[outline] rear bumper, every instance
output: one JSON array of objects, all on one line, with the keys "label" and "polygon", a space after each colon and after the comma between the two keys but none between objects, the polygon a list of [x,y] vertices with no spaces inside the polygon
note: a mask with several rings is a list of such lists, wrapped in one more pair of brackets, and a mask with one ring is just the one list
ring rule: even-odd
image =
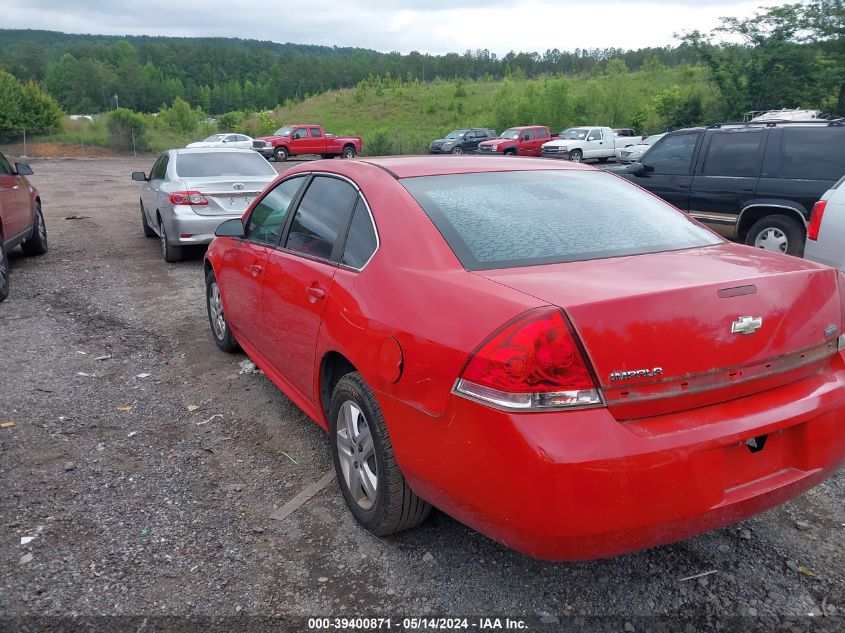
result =
[{"label": "rear bumper", "polygon": [[203,216],[196,213],[188,207],[176,206],[173,214],[163,218],[166,226],[168,241],[174,244],[185,245],[201,245],[210,243],[218,226],[224,221],[235,218],[242,218],[242,212],[231,214],[208,216]]},{"label": "rear bumper", "polygon": [[[792,499],[830,476],[845,463],[845,363],[837,355],[834,368],[778,389],[725,403],[639,421],[617,422],[607,409],[528,415],[499,412],[455,396],[442,417],[436,418],[381,395],[396,456],[411,487],[424,498],[456,518],[497,541],[526,554],[548,560],[578,560],[603,558],[676,541],[736,522]],[[766,436],[764,449],[752,454],[745,441]]]}]

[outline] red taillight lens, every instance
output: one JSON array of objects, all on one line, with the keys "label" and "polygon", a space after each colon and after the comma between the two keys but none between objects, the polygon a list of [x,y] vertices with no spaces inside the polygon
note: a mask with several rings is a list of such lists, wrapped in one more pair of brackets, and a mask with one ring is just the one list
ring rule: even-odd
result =
[{"label": "red taillight lens", "polygon": [[838,269],[837,274],[837,280],[840,308],[840,325],[838,341],[838,348],[841,350],[845,349],[845,273]]},{"label": "red taillight lens", "polygon": [[562,312],[556,308],[541,308],[522,315],[493,334],[472,356],[455,387],[456,393],[509,409],[537,410],[600,405],[602,401],[584,357]]},{"label": "red taillight lens", "polygon": [[819,236],[820,227],[826,207],[826,201],[819,201],[814,204],[811,212],[811,216],[807,231],[807,236],[809,240],[817,241]]},{"label": "red taillight lens", "polygon": [[175,205],[206,206],[209,203],[202,193],[194,191],[186,191],[184,192],[174,192],[169,194],[170,202]]}]

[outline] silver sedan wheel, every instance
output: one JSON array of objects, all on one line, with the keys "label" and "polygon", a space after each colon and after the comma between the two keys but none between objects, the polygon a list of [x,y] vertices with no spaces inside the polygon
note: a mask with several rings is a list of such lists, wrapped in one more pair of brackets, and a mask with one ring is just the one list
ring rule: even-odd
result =
[{"label": "silver sedan wheel", "polygon": [[218,340],[222,341],[226,334],[227,327],[224,314],[218,285],[216,281],[211,284],[208,299],[209,310],[214,333]]},{"label": "silver sedan wheel", "polygon": [[348,399],[340,406],[336,427],[338,456],[345,482],[351,496],[362,510],[371,510],[375,504],[378,487],[378,474],[373,437],[364,413],[354,401]]},{"label": "silver sedan wheel", "polygon": [[167,256],[167,240],[165,228],[163,222],[160,222],[159,227],[160,244],[161,248],[162,254],[166,259]]},{"label": "silver sedan wheel", "polygon": [[779,229],[774,227],[770,227],[760,232],[755,239],[754,244],[755,247],[774,252],[786,253],[788,246],[788,239],[785,233]]}]

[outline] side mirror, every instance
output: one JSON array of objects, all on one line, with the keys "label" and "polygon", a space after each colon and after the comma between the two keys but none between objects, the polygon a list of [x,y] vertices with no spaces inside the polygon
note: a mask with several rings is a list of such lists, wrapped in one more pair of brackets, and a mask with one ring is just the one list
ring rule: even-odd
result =
[{"label": "side mirror", "polygon": [[222,237],[228,237],[243,238],[245,234],[244,231],[244,226],[240,218],[234,218],[223,222],[218,226],[215,232],[215,236]]},{"label": "side mirror", "polygon": [[27,176],[33,174],[33,170],[29,164],[21,163],[15,163],[15,168],[17,175],[22,176]]},{"label": "side mirror", "polygon": [[647,166],[640,162],[636,162],[631,164],[626,167],[626,172],[636,176],[640,176],[646,173],[653,172],[655,168]]},{"label": "side mirror", "polygon": [[150,180],[143,171],[134,171],[131,176],[133,181],[146,182]]}]

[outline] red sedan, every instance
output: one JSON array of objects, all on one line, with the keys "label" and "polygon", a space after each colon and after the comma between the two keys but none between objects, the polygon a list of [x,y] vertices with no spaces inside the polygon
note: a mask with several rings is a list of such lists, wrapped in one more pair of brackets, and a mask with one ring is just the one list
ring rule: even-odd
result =
[{"label": "red sedan", "polygon": [[661,200],[612,175],[589,167],[530,159],[513,162],[476,158],[405,157],[401,158],[307,163],[285,172],[240,219],[222,223],[205,262],[209,317],[217,345],[228,352],[240,345],[270,379],[329,434],[341,492],[358,522],[377,535],[391,534],[422,522],[433,505],[494,539],[527,554],[554,561],[599,558],[679,540],[743,519],[793,498],[830,476],[845,461],[845,360],[842,353],[845,279],[830,267],[727,242]]}]

